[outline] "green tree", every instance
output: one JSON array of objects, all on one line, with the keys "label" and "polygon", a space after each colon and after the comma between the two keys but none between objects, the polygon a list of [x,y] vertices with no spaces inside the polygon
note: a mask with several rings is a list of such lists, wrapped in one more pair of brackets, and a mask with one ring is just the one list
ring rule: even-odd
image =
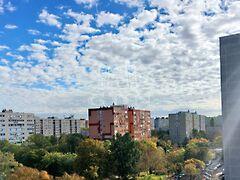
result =
[{"label": "green tree", "polygon": [[153,173],[158,174],[162,174],[166,173],[166,167],[165,169],[166,164],[166,160],[164,151],[160,148],[157,148],[157,147],[156,143],[151,140],[144,140],[139,143],[139,147],[141,152],[140,158],[137,164],[137,166],[140,172],[148,172],[151,174]]},{"label": "green tree", "polygon": [[171,173],[177,174],[180,174],[182,171],[184,163],[185,149],[183,148],[177,148],[179,149],[175,149],[166,154],[167,158],[167,163],[168,171],[171,175]]},{"label": "green tree", "polygon": [[84,141],[80,142],[76,152],[77,152],[77,158],[74,164],[74,168],[77,173],[86,177],[89,179],[98,179],[98,178],[103,176],[104,174],[104,164],[107,164],[106,159],[108,152],[106,148],[106,146],[103,141],[100,141],[92,139],[85,139]]},{"label": "green tree", "polygon": [[126,134],[122,136],[118,134],[117,134],[116,138],[113,139],[110,147],[111,155],[111,160],[113,164],[113,173],[125,179],[127,179],[129,175],[130,176],[134,176],[138,173],[137,168],[137,162],[139,161],[140,157],[140,151],[139,146],[137,142],[131,139],[130,133],[126,133]]},{"label": "green tree", "polygon": [[33,149],[45,149],[50,146],[52,145],[49,137],[45,137],[45,136],[38,134],[36,134],[31,136],[26,140],[28,141],[24,142],[23,146],[27,146]]},{"label": "green tree", "polygon": [[199,138],[197,139],[203,138],[207,138],[207,136],[206,132],[201,130],[199,131],[195,129],[193,129],[192,132],[192,137],[195,138]]},{"label": "green tree", "polygon": [[46,150],[42,149],[34,149],[27,147],[22,147],[20,146],[18,150],[15,154],[15,159],[19,162],[26,166],[34,168],[41,169],[41,162],[43,158],[47,152]]},{"label": "green tree", "polygon": [[192,179],[201,178],[201,174],[202,170],[205,166],[205,163],[204,162],[197,159],[193,159],[195,158],[187,160],[186,160],[184,164],[184,172],[190,180]]},{"label": "green tree", "polygon": [[59,150],[64,153],[70,152],[71,153],[75,153],[78,146],[80,142],[81,142],[86,138],[83,135],[79,134],[73,134],[65,135],[65,134],[61,136],[59,140]]},{"label": "green tree", "polygon": [[190,140],[188,144],[186,146],[185,160],[193,158],[198,159],[205,162],[209,161],[211,158],[211,153],[209,149],[209,141],[206,139],[200,138],[202,139],[194,139]]},{"label": "green tree", "polygon": [[43,158],[41,162],[42,166],[42,169],[46,170],[48,173],[54,176],[62,176],[65,172],[69,173],[73,173],[73,164],[76,158],[76,154],[72,154],[68,153],[69,154],[65,154],[58,152],[53,152],[51,153],[47,153]]},{"label": "green tree", "polygon": [[157,143],[157,145],[163,148],[165,152],[168,152],[172,150],[173,148],[173,146],[170,140],[165,140],[159,139]]}]

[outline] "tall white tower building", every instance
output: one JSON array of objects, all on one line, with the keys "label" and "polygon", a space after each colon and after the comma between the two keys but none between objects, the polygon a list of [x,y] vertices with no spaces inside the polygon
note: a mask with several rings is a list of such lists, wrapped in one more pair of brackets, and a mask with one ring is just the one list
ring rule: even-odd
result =
[{"label": "tall white tower building", "polygon": [[240,108],[240,34],[232,35],[220,38],[220,50],[221,72],[221,81],[222,103],[222,111],[224,123],[223,126],[223,136],[224,152],[225,180],[240,180],[240,112],[239,114]]}]

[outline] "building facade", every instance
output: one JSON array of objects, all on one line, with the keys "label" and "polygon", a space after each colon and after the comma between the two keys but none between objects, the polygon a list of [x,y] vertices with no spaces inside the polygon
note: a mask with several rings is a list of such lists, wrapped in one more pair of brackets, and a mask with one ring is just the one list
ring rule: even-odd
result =
[{"label": "building facade", "polygon": [[94,109],[90,109],[88,110],[89,116],[89,135],[91,138],[103,140],[104,139],[111,139],[114,135],[119,134],[123,135],[128,132],[130,133],[133,139],[138,140],[144,139],[146,138],[150,138],[151,134],[151,124],[150,111],[141,110],[137,110],[133,108],[129,108],[128,106],[124,105],[112,105],[114,106],[106,107],[102,107]]},{"label": "building facade", "polygon": [[186,112],[179,112],[175,114],[169,114],[169,134],[171,139],[173,143],[178,143],[180,144],[184,142],[185,140],[190,138],[192,134],[193,129],[200,131],[205,131],[205,116],[201,115],[199,115],[195,112],[196,113],[192,113],[188,111]]},{"label": "building facade", "polygon": [[158,131],[168,131],[169,129],[169,121],[168,117],[158,117],[154,118],[154,129]]},{"label": "building facade", "polygon": [[14,112],[11,110],[7,110],[5,109],[0,112],[0,140],[7,140],[11,143],[19,144],[20,143],[24,142],[30,135],[34,134],[34,127],[35,129],[34,121],[35,117],[34,114],[30,113]]},{"label": "building facade", "polygon": [[216,137],[222,135],[222,128],[223,124],[222,120],[222,116],[218,116],[214,117],[206,117],[206,133],[208,137],[208,138],[213,140]]},{"label": "building facade", "polygon": [[239,164],[240,156],[240,118],[239,114],[240,100],[240,92],[239,94],[240,86],[240,34],[232,35],[220,38],[220,51],[221,73],[221,84],[222,104],[223,126],[224,163],[225,177],[226,180],[236,180],[240,178],[240,162]]},{"label": "building facade", "polygon": [[87,128],[88,128],[88,122],[84,119],[74,119],[73,117],[69,117],[61,119],[60,119],[56,117],[49,117],[44,119],[38,118],[35,119],[35,133],[37,134],[41,134],[45,136],[52,136],[59,137],[63,134],[69,134],[80,133],[86,135],[84,129]]}]

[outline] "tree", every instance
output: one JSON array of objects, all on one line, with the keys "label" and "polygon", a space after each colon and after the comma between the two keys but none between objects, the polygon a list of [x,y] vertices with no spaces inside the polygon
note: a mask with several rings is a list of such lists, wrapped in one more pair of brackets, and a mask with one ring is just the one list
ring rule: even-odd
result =
[{"label": "tree", "polygon": [[179,149],[175,149],[166,154],[167,155],[168,169],[169,173],[180,174],[182,172],[184,161],[185,149],[183,148],[177,148]]},{"label": "tree", "polygon": [[53,178],[49,175],[48,174],[46,171],[42,171],[40,172],[39,170],[23,166],[23,167],[18,168],[6,178],[9,180],[52,180]]},{"label": "tree", "polygon": [[186,160],[184,164],[184,173],[191,179],[193,179],[200,176],[203,168],[205,167],[205,163],[204,162],[197,159],[191,158],[193,159]]},{"label": "tree", "polygon": [[24,147],[20,146],[18,150],[15,154],[15,159],[19,162],[26,166],[34,168],[41,169],[41,162],[43,158],[47,152],[46,150],[42,149],[33,149],[28,147]]},{"label": "tree", "polygon": [[61,136],[59,140],[59,150],[64,153],[70,152],[71,153],[75,153],[76,151],[77,146],[78,148],[79,143],[83,141],[85,138],[83,135],[79,134],[73,134],[65,135],[65,134]]},{"label": "tree", "polygon": [[168,152],[172,150],[173,148],[173,146],[170,140],[165,140],[159,139],[157,143],[157,145],[163,148],[165,152]]},{"label": "tree", "polygon": [[195,138],[199,138],[197,139],[203,138],[207,138],[207,136],[205,132],[206,131],[199,130],[201,131],[199,131],[195,129],[193,129],[192,132],[192,137]]},{"label": "tree", "polygon": [[151,175],[153,173],[158,174],[162,174],[166,172],[166,167],[165,169],[166,164],[166,160],[164,151],[160,148],[157,148],[157,147],[156,143],[151,140],[144,140],[139,143],[139,148],[141,152],[140,158],[137,164],[137,166],[140,172],[150,172]]},{"label": "tree", "polygon": [[13,171],[18,167],[20,166],[20,164],[14,160],[14,158],[13,154],[9,153],[2,153],[0,150],[0,179],[5,179],[9,173],[10,174]]},{"label": "tree", "polygon": [[104,174],[104,164],[107,164],[106,159],[107,155],[108,157],[108,152],[105,146],[104,142],[92,139],[86,139],[81,142],[80,143],[76,151],[77,153],[77,157],[74,164],[74,168],[76,172],[80,175],[82,175],[89,179],[98,179],[99,175],[101,178]]},{"label": "tree", "polygon": [[138,173],[137,168],[137,162],[139,161],[140,157],[140,151],[139,146],[137,142],[131,139],[130,133],[126,133],[126,134],[122,136],[118,134],[117,134],[116,138],[113,139],[110,147],[111,155],[111,160],[113,164],[113,173],[125,179],[129,176],[134,176]]},{"label": "tree", "polygon": [[42,164],[42,169],[46,170],[48,173],[54,176],[62,176],[65,172],[69,173],[73,173],[73,162],[74,162],[76,158],[76,154],[72,154],[68,153],[69,154],[65,154],[58,152],[54,152],[50,153],[47,153],[43,158],[41,162]]},{"label": "tree", "polygon": [[185,160],[193,158],[198,159],[205,162],[209,161],[211,158],[211,152],[209,150],[209,141],[206,139],[203,138],[199,139],[191,139],[187,145],[186,147]]},{"label": "tree", "polygon": [[34,149],[45,149],[50,146],[52,145],[50,141],[50,138],[39,134],[36,134],[32,135],[28,138],[26,142],[24,142],[23,146],[27,146]]}]

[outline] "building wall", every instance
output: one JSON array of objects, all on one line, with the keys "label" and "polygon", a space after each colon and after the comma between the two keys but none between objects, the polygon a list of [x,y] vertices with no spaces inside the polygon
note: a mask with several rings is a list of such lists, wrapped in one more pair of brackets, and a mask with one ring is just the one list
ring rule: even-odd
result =
[{"label": "building wall", "polygon": [[154,119],[154,129],[158,131],[168,131],[169,129],[169,119],[164,117],[158,117]]},{"label": "building wall", "polygon": [[95,109],[89,109],[89,135],[91,138],[98,139],[111,139],[114,135],[119,134],[123,135],[127,132],[131,133],[132,138],[137,139],[137,140],[150,137],[151,131],[150,112],[148,111],[136,110],[132,108],[129,108],[125,105],[118,105],[120,106],[113,105],[115,106],[107,107],[102,107]]},{"label": "building wall", "polygon": [[83,132],[80,130],[83,128],[87,128],[86,124],[87,125],[85,120],[79,119],[67,118],[61,119],[54,117],[49,117],[47,118],[43,119],[37,118],[35,118],[35,125],[36,129],[35,130],[36,134],[41,134],[45,136],[52,136],[59,137],[63,134],[70,134],[79,133]]},{"label": "building wall", "polygon": [[7,140],[11,143],[21,143],[25,141],[30,135],[34,134],[34,114],[30,113],[26,113],[14,112],[10,110],[9,111],[3,110],[0,114],[0,140]]},{"label": "building wall", "polygon": [[240,92],[239,94],[240,84],[240,34],[239,34],[229,36],[220,38],[220,50],[221,72],[221,82],[222,102],[223,126],[223,135],[224,153],[225,179],[230,180],[239,179],[240,175],[240,170],[239,172],[240,166],[239,160],[240,154],[240,118],[239,114],[240,100]]},{"label": "building wall", "polygon": [[192,134],[192,130],[195,129],[199,131],[200,130],[204,130],[205,132],[205,116],[201,115],[196,114],[198,113],[193,113],[186,111],[188,112],[179,112],[175,114],[169,114],[169,131],[170,137],[173,143],[183,143],[186,138],[190,138]]}]

